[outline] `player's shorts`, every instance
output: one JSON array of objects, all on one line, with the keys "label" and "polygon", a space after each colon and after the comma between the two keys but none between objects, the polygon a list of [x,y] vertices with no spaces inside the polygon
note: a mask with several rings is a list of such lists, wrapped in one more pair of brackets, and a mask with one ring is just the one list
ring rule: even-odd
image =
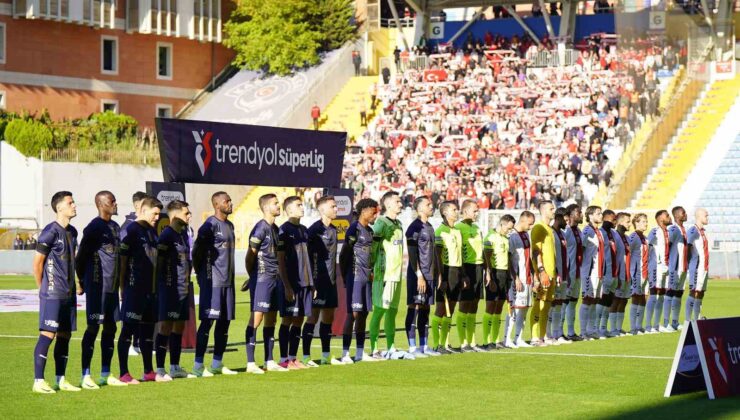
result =
[{"label": "player's shorts", "polygon": [[684,291],[686,282],[687,272],[679,273],[676,271],[670,271],[669,274],[669,281],[668,290],[679,291]]},{"label": "player's shorts", "polygon": [[496,269],[491,271],[490,275],[491,277],[490,281],[491,285],[495,285],[495,291],[491,291],[489,286],[485,288],[486,301],[502,301],[507,298],[507,294],[511,284],[511,279],[508,270],[502,270]]},{"label": "player's shorts", "polygon": [[231,320],[235,319],[235,290],[234,286],[222,287],[213,287],[201,284],[199,302],[199,320]]},{"label": "player's shorts", "polygon": [[482,297],[482,291],[484,284],[484,280],[485,266],[482,264],[464,264],[463,268],[465,275],[468,279],[469,283],[468,288],[461,289],[460,296],[460,301],[473,301]]},{"label": "player's shorts", "polygon": [[661,289],[666,289],[668,286],[668,272],[666,267],[658,266],[656,269],[656,273],[654,276],[655,280],[654,287],[652,284],[651,287]]},{"label": "player's shorts", "polygon": [[41,298],[39,310],[39,330],[51,332],[69,332],[76,331],[76,317],[77,313],[76,302],[76,296],[65,299],[55,299]]},{"label": "player's shorts", "polygon": [[373,306],[382,309],[397,309],[400,302],[401,286],[400,282],[383,282],[375,280],[377,281],[373,281],[372,290],[372,300]]},{"label": "player's shorts", "polygon": [[87,324],[90,325],[102,324],[106,322],[116,322],[120,321],[120,303],[118,293],[107,293],[103,292],[98,290],[85,290],[86,298],[86,310]]},{"label": "player's shorts", "polygon": [[532,284],[523,283],[523,291],[519,293],[516,289],[516,282],[512,281],[510,287],[508,291],[508,298],[510,305],[511,309],[522,309],[531,307],[533,298],[532,293]]},{"label": "player's shorts", "polygon": [[158,311],[159,311],[159,321],[187,321],[189,318],[189,300],[187,296],[183,298],[169,299],[165,302],[161,299],[160,300]]},{"label": "player's shorts", "polygon": [[650,286],[649,281],[639,278],[639,276],[632,276],[630,282],[630,291],[632,296],[641,296],[648,295]]},{"label": "player's shorts", "polygon": [[355,281],[353,277],[348,277],[345,282],[347,296],[346,294],[347,313],[356,312],[369,312],[372,310],[373,302],[372,298],[373,296],[372,283],[368,281]]},{"label": "player's shorts", "polygon": [[316,292],[316,298],[314,298],[312,304],[314,308],[327,309],[338,308],[338,293],[336,284],[327,281],[325,282],[318,282],[315,284]]},{"label": "player's shorts", "polygon": [[627,298],[631,297],[632,293],[631,292],[631,282],[629,282],[625,280],[620,280],[620,284],[618,284],[618,286],[615,291],[615,297],[623,299],[627,299]]},{"label": "player's shorts", "polygon": [[135,293],[131,291],[124,291],[122,306],[122,320],[125,322],[136,323],[140,322],[145,323],[155,323],[158,319],[158,304],[156,295],[151,293],[143,295]]},{"label": "player's shorts", "polygon": [[250,282],[250,295],[251,311],[265,313],[278,311],[279,309],[278,287],[279,279],[275,278],[271,279],[262,279]]},{"label": "player's shorts", "polygon": [[407,305],[432,305],[435,300],[435,293],[434,295],[435,285],[433,281],[425,280],[426,286],[426,290],[424,294],[420,294],[418,291],[418,286],[417,281],[411,281],[407,280],[406,283],[407,287],[406,300]]},{"label": "player's shorts", "polygon": [[442,270],[442,281],[447,286],[445,291],[438,289],[436,290],[435,297],[436,302],[443,302],[446,300],[456,302],[460,300],[460,296],[463,284],[462,285],[461,272],[461,267],[452,267],[443,265]]},{"label": "player's shorts", "polygon": [[602,279],[597,277],[589,276],[581,281],[582,296],[590,298],[601,298],[602,294],[603,286]]},{"label": "player's shorts", "polygon": [[566,289],[566,294],[567,298],[576,300],[580,297],[581,285],[581,281],[580,277],[575,279],[571,279]]},{"label": "player's shorts", "polygon": [[559,301],[563,301],[567,299],[567,294],[568,286],[567,281],[561,281],[561,285],[555,285],[554,290],[553,300]]},{"label": "player's shorts", "polygon": [[618,283],[618,279],[612,276],[610,272],[603,277],[602,282],[602,294],[611,294],[615,293]]},{"label": "player's shorts", "polygon": [[708,277],[708,273],[704,272],[703,274],[699,274],[689,277],[689,290],[697,292],[703,292],[707,290]]},{"label": "player's shorts", "polygon": [[294,300],[292,301],[288,301],[285,296],[285,288],[281,281],[277,283],[278,293],[278,303],[280,315],[282,317],[303,317],[311,314],[312,310],[313,294],[313,290],[307,287],[301,287],[293,284]]}]

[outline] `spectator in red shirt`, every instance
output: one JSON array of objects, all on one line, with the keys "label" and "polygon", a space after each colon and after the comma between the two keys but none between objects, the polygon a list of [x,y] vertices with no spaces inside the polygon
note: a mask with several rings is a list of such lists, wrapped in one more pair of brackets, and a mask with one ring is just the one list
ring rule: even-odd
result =
[{"label": "spectator in red shirt", "polygon": [[314,129],[317,130],[319,129],[319,120],[321,115],[320,110],[320,109],[317,103],[314,103],[314,105],[311,109],[311,117],[313,121]]}]

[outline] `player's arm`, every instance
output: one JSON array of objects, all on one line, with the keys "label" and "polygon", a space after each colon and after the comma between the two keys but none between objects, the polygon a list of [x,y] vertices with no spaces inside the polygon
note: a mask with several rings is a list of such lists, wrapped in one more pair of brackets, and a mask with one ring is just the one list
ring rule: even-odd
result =
[{"label": "player's arm", "polygon": [[352,261],[354,254],[354,246],[356,243],[357,238],[356,235],[356,231],[350,227],[346,233],[346,239],[344,244],[340,252],[339,259],[340,270],[344,278],[346,278],[346,275],[349,271],[352,265]]},{"label": "player's arm", "polygon": [[38,251],[34,254],[33,265],[33,269],[34,277],[36,284],[37,288],[41,287],[44,264],[47,255],[46,255]]},{"label": "player's arm", "polygon": [[492,262],[495,258],[495,254],[493,252],[493,244],[488,238],[484,242],[484,264],[486,275],[486,286],[492,291],[496,291],[496,285],[494,281],[491,281],[493,276],[495,275],[495,271]]},{"label": "player's arm", "polygon": [[[420,269],[420,263],[418,243],[416,238],[407,236],[407,245],[409,260],[409,268],[415,272],[417,276],[417,291],[422,294],[426,292],[426,283],[423,274]],[[418,232],[415,236],[418,237]]]},{"label": "player's arm", "polygon": [[119,287],[122,294],[126,277],[128,274],[128,264],[130,256],[130,252],[134,245],[135,235],[127,235],[121,242],[119,255],[120,263],[119,267],[121,267],[119,274]]},{"label": "player's arm", "polygon": [[199,228],[196,240],[193,245],[192,260],[193,258],[193,267],[199,271],[202,267],[208,253],[213,248],[214,237],[211,223],[205,223]]},{"label": "player's arm", "polygon": [[75,271],[82,284],[85,268],[90,258],[91,258],[93,250],[97,241],[97,232],[87,226],[83,231],[83,236],[78,249],[75,262]]},{"label": "player's arm", "polygon": [[371,267],[375,268],[374,267],[382,248],[382,243],[384,239],[384,234],[385,226],[380,220],[373,225],[373,240],[370,253],[371,257],[372,263]]},{"label": "player's arm", "polygon": [[266,232],[262,229],[254,229],[249,239],[249,248],[246,255],[245,260],[245,264],[247,273],[253,273],[257,261],[257,257],[260,247],[266,236]]},{"label": "player's arm", "polygon": [[534,226],[531,233],[532,247],[532,259],[537,271],[537,275],[536,277],[543,287],[549,287],[550,283],[549,275],[546,272],[544,263],[543,252],[544,243],[547,237],[547,232],[545,227],[539,224]]},{"label": "player's arm", "polygon": [[283,242],[279,240],[278,244],[277,253],[278,269],[284,288],[287,301],[294,301],[294,292],[290,284],[288,276],[285,251]]},{"label": "player's arm", "polygon": [[168,235],[164,234],[159,236],[158,240],[157,249],[157,264],[156,269],[155,278],[157,285],[160,281],[164,282],[166,280],[165,277],[167,273],[168,253],[170,246],[168,239]]}]

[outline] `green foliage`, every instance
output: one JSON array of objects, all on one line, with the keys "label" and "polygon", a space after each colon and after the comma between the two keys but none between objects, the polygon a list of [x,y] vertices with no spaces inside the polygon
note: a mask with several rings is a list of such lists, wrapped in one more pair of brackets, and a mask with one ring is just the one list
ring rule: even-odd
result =
[{"label": "green foliage", "polygon": [[317,64],[320,60],[319,53],[337,48],[355,37],[356,27],[353,21],[354,6],[351,0],[241,0],[224,28],[225,36],[224,44],[237,52],[233,63],[238,67],[281,75],[286,75],[297,69]]},{"label": "green foliage", "polygon": [[133,117],[123,114],[117,114],[109,111],[101,113],[96,113],[85,119],[80,119],[53,121],[45,109],[38,117],[34,115],[20,115],[12,113],[0,113],[0,133],[4,133],[5,139],[22,153],[27,156],[39,157],[42,149],[77,149],[100,150],[131,150],[136,147],[138,138],[138,123]]},{"label": "green foliage", "polygon": [[53,143],[53,138],[52,133],[48,126],[40,122],[33,119],[19,119],[12,120],[6,125],[4,135],[6,140],[20,152],[26,156],[39,157],[42,150],[52,147]]}]

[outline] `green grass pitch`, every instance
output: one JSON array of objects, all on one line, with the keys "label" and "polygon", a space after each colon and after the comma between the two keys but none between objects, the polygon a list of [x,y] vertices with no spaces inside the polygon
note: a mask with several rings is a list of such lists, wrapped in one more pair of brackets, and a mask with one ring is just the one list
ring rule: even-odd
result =
[{"label": "green grass pitch", "polygon": [[[0,313],[0,346],[2,356],[0,370],[0,417],[5,418],[164,418],[174,416],[181,418],[476,418],[668,418],[673,419],[740,418],[740,397],[710,401],[704,392],[665,399],[663,394],[679,334],[665,334],[628,337],[543,348],[457,355],[412,361],[392,361],[328,367],[294,372],[272,373],[257,377],[241,373],[234,376],[184,380],[163,384],[150,383],[123,388],[42,395],[32,394],[32,353],[37,333],[37,313]],[[703,315],[710,317],[739,316],[740,280],[732,281],[712,281],[703,306]],[[224,359],[225,365],[242,371],[245,367],[244,330],[248,318],[247,293],[237,293],[237,319],[230,327],[230,345]],[[80,381],[80,340],[84,326],[84,313],[78,316],[79,330],[73,334],[67,376],[74,385]],[[33,280],[27,276],[0,277],[0,289],[34,289]],[[141,359],[133,356],[129,362],[135,377],[142,375]],[[92,367],[95,379],[99,373],[100,346],[96,346]],[[49,382],[53,380],[54,365],[51,350],[46,372]],[[192,369],[193,354],[185,353],[181,364],[188,370]],[[396,342],[401,349],[406,347],[405,334],[399,329]],[[341,339],[332,341],[333,355],[340,355]],[[398,315],[397,328],[402,329],[406,312],[402,309]],[[314,339],[314,357],[320,356],[319,339]],[[262,346],[258,345],[257,362],[262,362]],[[118,373],[117,360],[114,356],[113,373]],[[457,340],[454,327],[450,339]],[[624,356],[648,356],[642,359]]]}]

